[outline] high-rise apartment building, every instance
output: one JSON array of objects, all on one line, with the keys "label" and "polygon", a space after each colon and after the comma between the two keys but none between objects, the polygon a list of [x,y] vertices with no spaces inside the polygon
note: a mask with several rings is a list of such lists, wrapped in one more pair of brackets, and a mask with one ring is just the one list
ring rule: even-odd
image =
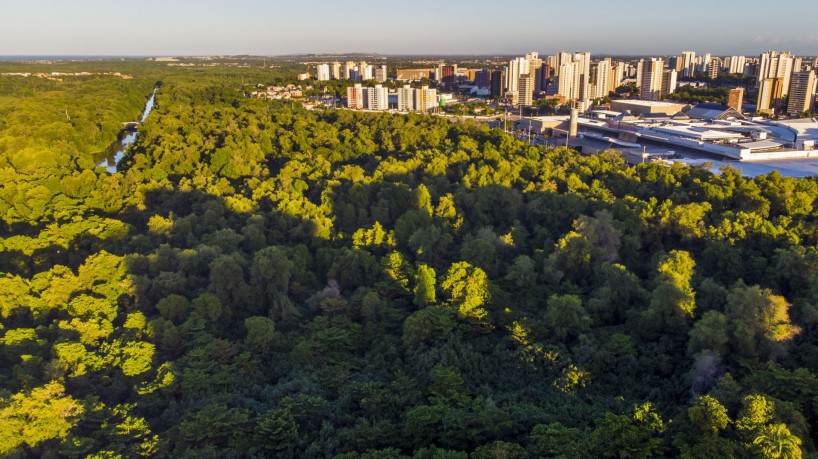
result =
[{"label": "high-rise apartment building", "polygon": [[423,86],[423,87],[414,91],[414,106],[416,111],[426,113],[436,108],[437,98],[437,93],[436,89],[431,89],[427,86]]},{"label": "high-rise apartment building", "polygon": [[343,79],[351,79],[352,77],[352,72],[356,69],[357,65],[354,61],[346,61],[344,64],[345,70]]},{"label": "high-rise apartment building", "polygon": [[789,93],[789,101],[787,109],[787,113],[792,116],[805,112],[811,112],[813,108],[815,92],[816,76],[814,71],[800,72],[793,74]]},{"label": "high-rise apartment building", "polygon": [[775,110],[780,101],[782,90],[781,88],[783,83],[781,78],[766,78],[760,82],[757,101],[757,112],[772,114]]},{"label": "high-rise apartment building", "polygon": [[329,65],[330,67],[330,77],[331,79],[335,79],[337,80],[342,78],[340,74],[340,71],[341,65],[339,62],[335,61]]},{"label": "high-rise apartment building", "polygon": [[573,62],[573,58],[572,54],[564,51],[557,54],[557,68],[559,68],[563,65]]},{"label": "high-rise apartment building", "polygon": [[696,53],[693,51],[683,51],[681,55],[681,71],[683,77],[692,77],[695,75],[695,71]]},{"label": "high-rise apartment building", "polygon": [[414,89],[412,89],[410,85],[405,85],[397,90],[397,109],[400,111],[414,111]]},{"label": "high-rise apartment building", "polygon": [[341,63],[340,65],[339,63],[339,68],[338,79],[348,80],[350,77],[350,73],[353,68],[348,67],[346,63]]},{"label": "high-rise apartment building", "polygon": [[505,76],[503,70],[496,70],[491,73],[490,89],[490,93],[492,98],[500,98],[504,97],[505,93]]},{"label": "high-rise apartment building", "polygon": [[718,78],[719,72],[721,66],[721,62],[719,58],[711,58],[709,63],[707,73],[708,71],[708,77],[713,80]]},{"label": "high-rise apartment building", "polygon": [[731,56],[729,63],[729,73],[734,74],[740,74],[744,72],[745,64],[746,60],[745,56]]},{"label": "high-rise apartment building", "polygon": [[665,69],[663,72],[661,89],[660,90],[660,99],[664,99],[666,96],[675,92],[677,87],[677,73],[675,69]]},{"label": "high-rise apartment building", "polygon": [[387,65],[376,65],[374,68],[374,80],[382,83],[387,80]]},{"label": "high-rise apartment building", "polygon": [[574,100],[579,98],[579,87],[580,83],[579,74],[579,62],[566,62],[560,66],[558,80],[557,94],[568,100]]},{"label": "high-rise apartment building", "polygon": [[645,61],[642,73],[642,82],[640,88],[640,99],[656,101],[661,100],[662,83],[664,74],[664,61],[660,58],[653,58],[649,61]]},{"label": "high-rise apartment building", "polygon": [[522,72],[522,67],[524,67],[526,62],[524,58],[517,58],[510,60],[505,72],[506,80],[505,88],[507,92],[516,92],[518,89],[518,84],[520,75],[527,72]]},{"label": "high-rise apartment building", "polygon": [[781,97],[786,97],[788,93],[793,69],[794,57],[790,52],[781,52],[769,51],[760,55],[757,78],[757,85],[759,85],[763,79],[774,78],[781,79],[782,90]]},{"label": "high-rise apartment building", "polygon": [[388,90],[379,84],[371,88],[365,88],[367,104],[367,108],[371,110],[388,110]]},{"label": "high-rise apartment building", "polygon": [[326,81],[330,80],[330,66],[327,64],[318,64],[317,66],[316,77],[318,81]]},{"label": "high-rise apartment building", "polygon": [[544,65],[541,59],[536,59],[530,63],[529,68],[529,75],[531,76],[533,83],[533,90],[534,94],[538,94],[542,87],[542,69]]},{"label": "high-rise apartment building", "polygon": [[612,65],[610,57],[599,61],[596,65],[595,79],[591,82],[595,85],[595,93],[592,98],[602,98],[609,95],[611,85]]},{"label": "high-rise apartment building", "polygon": [[578,63],[578,67],[579,73],[577,77],[579,81],[578,82],[579,89],[577,98],[583,100],[588,100],[594,96],[594,92],[592,88],[590,79],[591,55],[589,52],[578,52],[574,54],[574,61]]},{"label": "high-rise apartment building", "polygon": [[535,79],[532,75],[528,74],[520,75],[518,87],[518,104],[522,106],[529,106],[533,105],[533,98]]},{"label": "high-rise apartment building", "polygon": [[366,61],[361,61],[358,65],[358,69],[361,80],[367,81],[373,79],[373,67],[365,62]]},{"label": "high-rise apartment building", "polygon": [[364,109],[364,92],[361,84],[354,84],[356,85],[347,88],[347,104],[348,108],[355,109]]},{"label": "high-rise apartment building", "polygon": [[609,89],[609,93],[614,91],[618,87],[625,77],[625,64],[622,62],[617,62],[614,66],[610,83]]},{"label": "high-rise apartment building", "polygon": [[588,52],[576,52],[574,54],[573,61],[580,63],[580,72],[586,74],[590,73],[591,58],[591,54]]},{"label": "high-rise apartment building", "polygon": [[475,73],[474,84],[479,88],[489,88],[491,84],[491,73],[488,69],[483,69]]},{"label": "high-rise apartment building", "polygon": [[712,61],[710,53],[707,53],[700,57],[699,62],[698,71],[703,72],[701,73],[706,73],[709,71],[710,65]]},{"label": "high-rise apartment building", "polygon": [[540,69],[540,85],[539,90],[546,90],[550,82],[551,78],[552,67],[549,63],[544,63]]}]

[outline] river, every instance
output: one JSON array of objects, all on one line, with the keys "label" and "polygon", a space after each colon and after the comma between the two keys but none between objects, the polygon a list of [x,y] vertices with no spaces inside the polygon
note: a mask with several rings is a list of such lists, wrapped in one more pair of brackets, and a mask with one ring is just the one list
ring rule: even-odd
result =
[{"label": "river", "polygon": [[[125,136],[120,139],[109,148],[108,153],[97,165],[106,168],[109,173],[116,173],[118,170],[118,164],[125,154],[129,146],[135,142],[139,134],[135,131],[133,132],[127,132]],[[139,121],[140,124],[146,120],[150,114],[154,106],[155,101],[156,89],[147,102]]]}]

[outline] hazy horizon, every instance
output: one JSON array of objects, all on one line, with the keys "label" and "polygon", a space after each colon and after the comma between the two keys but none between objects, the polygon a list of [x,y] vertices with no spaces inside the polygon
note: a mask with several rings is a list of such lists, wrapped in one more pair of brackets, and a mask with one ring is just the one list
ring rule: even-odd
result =
[{"label": "hazy horizon", "polygon": [[[341,3],[318,0],[302,7],[300,3],[275,5],[259,0],[239,0],[228,4],[214,0],[177,0],[171,4],[157,0],[147,0],[125,5],[103,0],[79,0],[70,3],[53,0],[30,1],[10,0],[0,20],[0,56],[91,56],[132,57],[224,55],[276,56],[310,54],[373,53],[388,55],[516,55],[531,51],[585,50],[598,55],[675,55],[686,49],[716,55],[755,55],[769,49],[788,50],[800,55],[818,55],[818,34],[813,31],[812,21],[818,11],[815,0],[785,0],[775,5],[781,17],[770,16],[770,3],[754,0],[742,1],[741,8],[720,2],[691,0],[678,7],[637,0],[624,4],[602,0],[541,2],[524,0],[502,5],[484,0],[474,0],[461,6],[455,2],[437,3],[430,0],[419,0],[409,5],[387,6],[373,0]],[[780,21],[787,21],[787,27],[779,27]]]}]

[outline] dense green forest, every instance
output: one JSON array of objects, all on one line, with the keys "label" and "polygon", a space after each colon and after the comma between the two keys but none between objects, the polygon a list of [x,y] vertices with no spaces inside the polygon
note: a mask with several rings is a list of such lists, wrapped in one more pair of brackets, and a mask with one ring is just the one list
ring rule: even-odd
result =
[{"label": "dense green forest", "polygon": [[[816,457],[818,414],[818,218],[816,181],[772,174],[749,180],[730,168],[715,176],[703,168],[649,164],[630,167],[613,151],[586,158],[570,150],[538,148],[483,126],[424,116],[305,110],[296,104],[248,99],[242,85],[281,78],[285,70],[226,68],[167,69],[152,63],[97,63],[126,69],[134,78],[87,77],[54,81],[0,76],[0,455],[12,457],[124,457],[485,458]],[[115,174],[92,161],[116,138],[118,123],[134,119],[156,86],[156,106]]]}]

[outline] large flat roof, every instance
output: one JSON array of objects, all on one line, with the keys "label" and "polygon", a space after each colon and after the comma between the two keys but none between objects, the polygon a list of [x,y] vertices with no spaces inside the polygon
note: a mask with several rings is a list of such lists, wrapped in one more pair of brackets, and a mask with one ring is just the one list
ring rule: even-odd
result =
[{"label": "large flat roof", "polygon": [[783,120],[771,122],[770,124],[784,127],[796,132],[799,139],[803,139],[806,138],[818,140],[818,120],[811,118],[807,118],[803,119]]},{"label": "large flat roof", "polygon": [[672,107],[677,106],[682,107],[687,104],[676,103],[672,102],[659,101],[637,100],[621,99],[623,100],[613,100],[612,103],[628,104],[632,105],[636,105],[650,107]]},{"label": "large flat roof", "polygon": [[547,121],[564,121],[569,120],[569,116],[561,116],[557,115],[555,116],[527,116],[522,118],[522,120]]},{"label": "large flat roof", "polygon": [[656,131],[678,136],[710,141],[720,140],[739,139],[744,137],[740,134],[727,132],[692,126],[680,126],[665,126],[653,127],[649,128]]},{"label": "large flat roof", "polygon": [[768,139],[766,140],[762,140],[750,142],[744,142],[737,144],[738,147],[753,150],[760,150],[779,149],[783,147],[789,143]]}]

